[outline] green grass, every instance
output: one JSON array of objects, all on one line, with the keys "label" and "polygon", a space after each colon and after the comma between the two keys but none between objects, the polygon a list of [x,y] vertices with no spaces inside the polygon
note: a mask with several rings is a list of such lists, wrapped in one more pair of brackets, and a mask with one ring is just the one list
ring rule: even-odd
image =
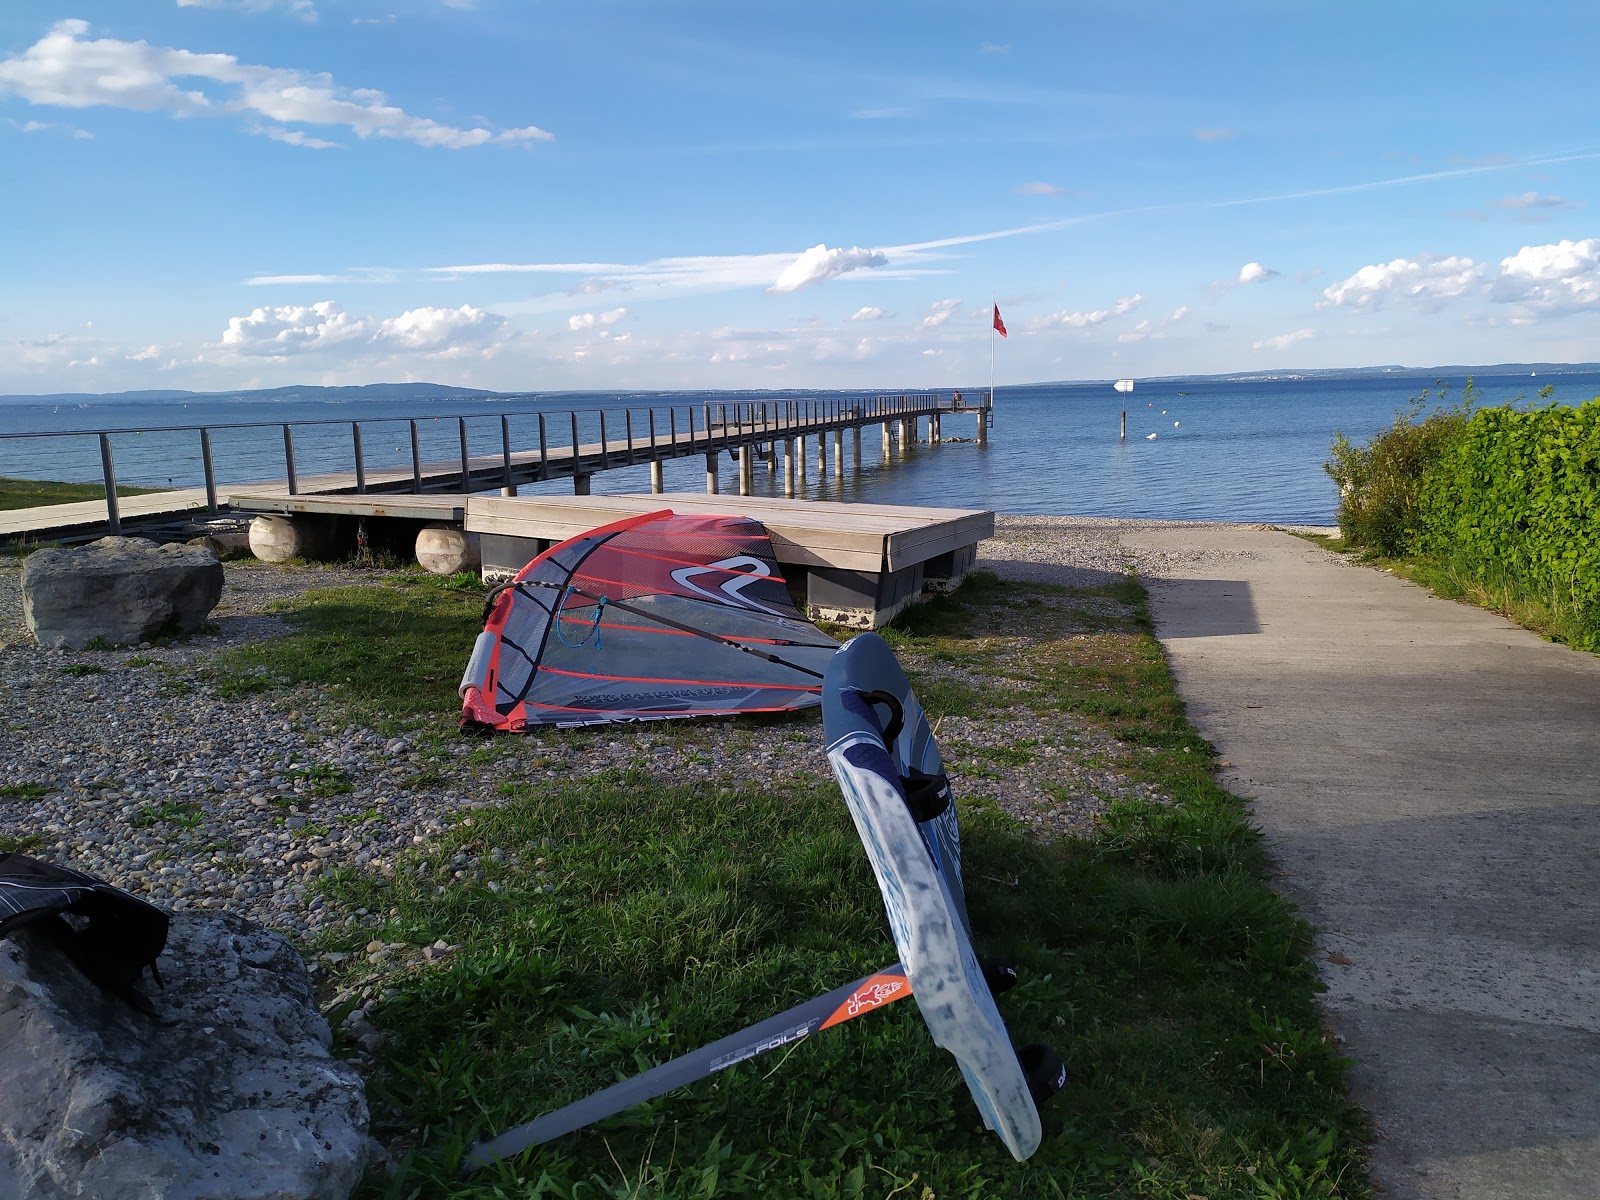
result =
[{"label": "green grass", "polygon": [[[82,484],[22,479],[0,476],[0,511],[105,498],[105,487],[100,484]],[[120,497],[146,494],[160,489],[133,487],[118,485],[117,493]]]},{"label": "green grass", "polygon": [[[982,1126],[950,1057],[932,1045],[913,1005],[900,1005],[744,1064],[460,1183],[453,1176],[465,1146],[888,963],[896,956],[871,872],[832,779],[822,774],[692,784],[637,768],[529,780],[510,767],[548,762],[540,750],[605,744],[635,731],[586,730],[460,747],[443,737],[456,712],[455,684],[477,631],[481,592],[463,583],[406,577],[317,594],[290,610],[291,637],[221,656],[215,683],[233,691],[320,688],[344,716],[423,728],[421,782],[491,801],[384,871],[341,868],[322,887],[334,910],[374,915],[316,947],[351,955],[324,986],[361,996],[386,1041],[369,1072],[374,1132],[396,1155],[394,1171],[372,1170],[360,1197],[1119,1197],[1366,1197],[1363,1121],[1344,1093],[1339,1058],[1318,1024],[1308,928],[1264,880],[1269,866],[1241,803],[1214,783],[1215,754],[1187,723],[1134,580],[1081,591],[976,578],[957,594],[914,608],[886,633],[933,710],[981,720],[996,706],[1027,717],[1031,736],[985,753],[996,769],[1044,770],[1029,754],[1094,729],[1115,748],[1104,764],[1160,798],[1114,801],[1096,837],[1054,840],[1028,833],[988,799],[961,795],[965,878],[977,942],[1018,962],[1024,981],[1000,1003],[1018,1042],[1049,1041],[1069,1064],[1070,1084],[1045,1110],[1043,1147],[1021,1165]],[[649,726],[650,739],[673,739],[714,769],[723,741],[821,737],[815,715],[777,721]],[[369,964],[361,951],[369,940],[455,947],[433,963]]]},{"label": "green grass", "polygon": [[238,648],[217,655],[210,673],[212,684],[223,698],[321,685],[339,714],[390,731],[430,719],[438,731],[454,725],[459,710],[458,683],[480,625],[484,590],[473,575],[439,577],[418,572],[376,580],[368,585],[312,591],[285,611],[295,635]]}]

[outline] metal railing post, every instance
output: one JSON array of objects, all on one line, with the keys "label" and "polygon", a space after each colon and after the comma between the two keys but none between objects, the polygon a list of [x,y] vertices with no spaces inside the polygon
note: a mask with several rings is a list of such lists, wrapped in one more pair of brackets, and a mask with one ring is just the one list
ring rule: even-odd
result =
[{"label": "metal railing post", "polygon": [[602,408],[599,414],[600,458],[600,465],[602,470],[609,468],[609,456],[607,440],[606,415]]},{"label": "metal railing post", "polygon": [[419,437],[416,420],[412,419],[408,421],[409,429],[413,481],[412,488],[413,494],[421,494],[421,470]]},{"label": "metal railing post", "polygon": [[627,461],[630,466],[636,462],[633,442],[633,436],[632,413],[631,409],[625,409],[625,432],[627,440]]},{"label": "metal railing post", "polygon": [[508,494],[515,494],[515,484],[512,471],[509,420],[508,416],[502,415],[500,419],[502,431],[502,449],[503,485],[507,490]]},{"label": "metal railing post", "polygon": [[289,495],[298,495],[298,487],[294,451],[292,427],[287,423],[282,426],[282,434],[285,456],[288,491]]},{"label": "metal railing post", "polygon": [[464,417],[457,417],[458,425],[461,471],[461,491],[470,492],[470,469],[467,431]]},{"label": "metal railing post", "polygon": [[362,436],[359,422],[352,420],[351,425],[357,494],[366,494],[366,479],[365,475]]},{"label": "metal railing post", "polygon": [[579,433],[577,412],[573,410],[570,414],[572,449],[572,456],[571,460],[572,472],[576,485],[576,478],[579,473]]},{"label": "metal railing post", "polygon": [[219,509],[209,430],[203,427],[199,430],[203,465],[205,486],[207,497],[208,511],[215,516]]},{"label": "metal railing post", "polygon": [[543,481],[549,479],[547,441],[545,416],[542,412],[538,417],[539,446],[540,462],[540,479]]},{"label": "metal railing post", "polygon": [[108,529],[112,536],[120,535],[121,527],[112,450],[108,434],[100,433],[99,440],[106,502]]}]

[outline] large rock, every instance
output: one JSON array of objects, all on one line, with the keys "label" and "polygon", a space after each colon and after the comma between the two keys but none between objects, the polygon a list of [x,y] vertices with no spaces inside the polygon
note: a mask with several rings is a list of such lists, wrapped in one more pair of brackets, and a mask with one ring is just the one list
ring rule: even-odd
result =
[{"label": "large rock", "polygon": [[353,1067],[329,1055],[330,1036],[300,958],[282,937],[238,917],[176,914],[159,965],[166,989],[149,989],[160,1018],[150,1018],[96,988],[41,934],[26,929],[0,943],[0,1196],[47,1200],[138,1197],[142,1200],[345,1200],[365,1165],[368,1114],[361,1079]]},{"label": "large rock", "polygon": [[440,522],[426,524],[418,533],[415,544],[415,555],[419,564],[431,574],[450,575],[465,571],[476,571],[481,567],[480,534],[467,532],[456,525]]},{"label": "large rock", "polygon": [[41,646],[80,649],[98,638],[114,644],[134,644],[162,634],[195,632],[218,603],[223,585],[223,569],[216,556],[207,547],[157,543],[141,538],[107,537],[80,549],[49,548],[26,557],[21,574],[25,623]]}]

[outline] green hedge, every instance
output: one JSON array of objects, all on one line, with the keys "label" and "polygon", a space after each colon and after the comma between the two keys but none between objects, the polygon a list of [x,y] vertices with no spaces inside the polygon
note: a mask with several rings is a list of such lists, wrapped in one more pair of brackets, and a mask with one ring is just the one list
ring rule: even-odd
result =
[{"label": "green hedge", "polygon": [[1575,609],[1582,634],[1572,642],[1581,649],[1600,650],[1600,397],[1577,408],[1557,405],[1535,409],[1491,408],[1476,411],[1422,476],[1418,509],[1420,532],[1413,549],[1484,581],[1507,582],[1532,595],[1547,595]]}]

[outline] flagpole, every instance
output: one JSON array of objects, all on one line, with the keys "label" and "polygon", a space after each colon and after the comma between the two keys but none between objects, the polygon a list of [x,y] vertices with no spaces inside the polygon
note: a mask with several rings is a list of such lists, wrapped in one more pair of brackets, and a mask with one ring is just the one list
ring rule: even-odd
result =
[{"label": "flagpole", "polygon": [[[990,400],[989,423],[992,427],[994,422],[995,400],[994,382],[995,378],[995,331],[993,319],[991,322],[991,357]],[[992,310],[997,314],[997,299],[992,296]]]}]

